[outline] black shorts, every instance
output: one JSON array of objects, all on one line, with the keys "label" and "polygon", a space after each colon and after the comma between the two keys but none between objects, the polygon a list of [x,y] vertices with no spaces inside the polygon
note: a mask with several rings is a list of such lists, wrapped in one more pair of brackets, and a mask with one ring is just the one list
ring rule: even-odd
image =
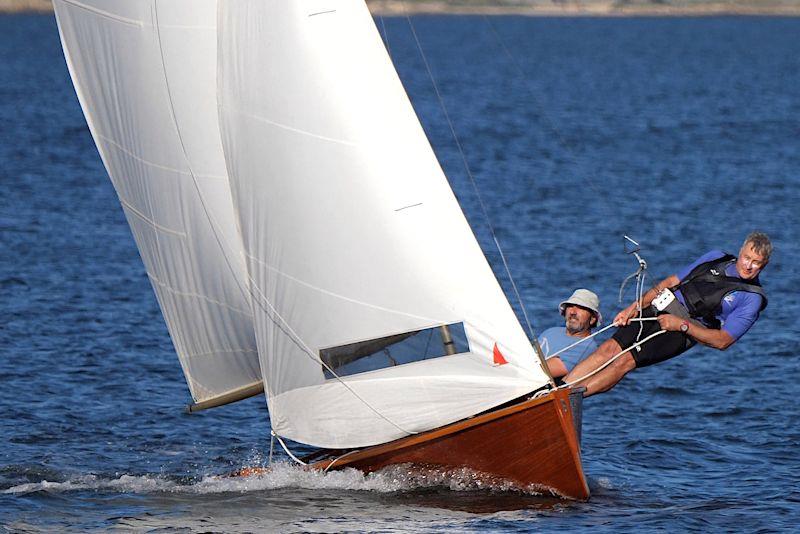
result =
[{"label": "black shorts", "polygon": [[[666,332],[651,339],[631,351],[637,368],[644,367],[658,363],[674,357],[684,352],[697,343],[683,332]],[[637,336],[640,341],[662,329],[657,320],[640,322],[635,321],[626,326],[618,328],[612,337],[624,349],[629,348],[637,342]],[[655,317],[657,312],[652,308],[647,308],[642,312],[642,317]],[[640,334],[640,325],[643,327]]]}]

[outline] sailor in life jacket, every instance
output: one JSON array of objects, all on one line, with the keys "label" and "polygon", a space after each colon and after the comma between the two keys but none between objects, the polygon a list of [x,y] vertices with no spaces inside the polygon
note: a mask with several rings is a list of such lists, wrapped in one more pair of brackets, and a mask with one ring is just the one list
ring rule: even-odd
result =
[{"label": "sailor in life jacket", "polygon": [[[641,302],[635,301],[615,317],[616,332],[593,353],[575,367],[565,378],[565,382],[583,385],[586,389],[585,396],[607,391],[616,385],[626,374],[634,369],[658,363],[679,355],[698,343],[724,351],[749,330],[767,305],[766,295],[759,281],[759,274],[768,263],[773,248],[767,234],[753,232],[746,237],[737,257],[715,250],[708,252],[689,265],[663,280],[643,295]],[[612,360],[610,364],[595,374],[590,374]],[[652,320],[636,321],[641,305],[641,318]],[[616,355],[628,348],[632,349],[615,359]]]}]

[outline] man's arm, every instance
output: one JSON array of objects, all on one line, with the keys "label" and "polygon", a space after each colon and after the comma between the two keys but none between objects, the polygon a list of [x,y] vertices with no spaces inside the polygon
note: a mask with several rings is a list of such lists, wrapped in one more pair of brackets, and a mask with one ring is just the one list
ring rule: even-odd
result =
[{"label": "man's arm", "polygon": [[[720,350],[725,350],[737,340],[727,332],[722,330],[708,328],[696,321],[686,321],[688,325],[688,329],[685,333],[702,344]],[[658,315],[658,321],[662,329],[669,331],[679,331],[685,319],[669,314]]]},{"label": "man's arm", "polygon": [[641,301],[635,301],[618,313],[614,320],[614,324],[618,326],[624,326],[629,324],[631,318],[635,317],[638,313],[640,308],[644,308],[650,305],[652,301],[663,289],[673,287],[678,285],[680,281],[677,275],[673,274],[659,282],[645,293],[642,297]]},{"label": "man's arm", "polygon": [[549,371],[554,378],[559,378],[564,376],[568,374],[568,370],[563,362],[558,356],[546,359]]}]

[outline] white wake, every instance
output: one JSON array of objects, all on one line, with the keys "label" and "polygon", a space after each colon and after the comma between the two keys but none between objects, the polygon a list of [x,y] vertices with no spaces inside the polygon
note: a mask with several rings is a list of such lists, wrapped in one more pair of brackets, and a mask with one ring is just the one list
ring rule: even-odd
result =
[{"label": "white wake", "polygon": [[125,493],[171,493],[212,494],[216,493],[265,491],[286,488],[367,491],[387,493],[432,487],[444,487],[455,491],[490,490],[508,491],[512,489],[509,483],[502,481],[487,481],[466,469],[451,471],[409,469],[401,465],[388,468],[376,473],[368,474],[352,469],[325,473],[320,471],[307,469],[285,462],[276,462],[264,473],[243,477],[235,477],[208,475],[192,480],[179,480],[163,475],[146,474],[142,475],[123,474],[114,478],[108,478],[92,474],[77,476],[65,481],[55,482],[45,480],[17,485],[4,490],[5,494],[27,494],[42,491],[55,493],[81,491],[105,491]]}]

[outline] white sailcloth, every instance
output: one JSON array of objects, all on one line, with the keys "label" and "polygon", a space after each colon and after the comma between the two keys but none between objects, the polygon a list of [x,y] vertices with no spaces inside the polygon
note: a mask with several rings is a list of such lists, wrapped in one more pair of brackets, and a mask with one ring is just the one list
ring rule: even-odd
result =
[{"label": "white sailcloth", "polygon": [[174,343],[193,398],[197,401],[212,399],[261,381],[241,239],[237,230],[219,132],[216,98],[217,2],[213,0],[53,0],[60,33],[69,69],[94,140],[121,202]]},{"label": "white sailcloth", "polygon": [[[392,66],[363,0],[240,0],[219,3],[218,87],[223,145],[251,280],[254,322],[273,429],[280,435],[317,446],[339,448],[371,445],[432,428],[478,413],[544,385],[548,379],[470,230]],[[455,322],[464,322],[470,351],[330,380],[324,377],[319,350]],[[492,365],[495,343],[509,364]]]}]

